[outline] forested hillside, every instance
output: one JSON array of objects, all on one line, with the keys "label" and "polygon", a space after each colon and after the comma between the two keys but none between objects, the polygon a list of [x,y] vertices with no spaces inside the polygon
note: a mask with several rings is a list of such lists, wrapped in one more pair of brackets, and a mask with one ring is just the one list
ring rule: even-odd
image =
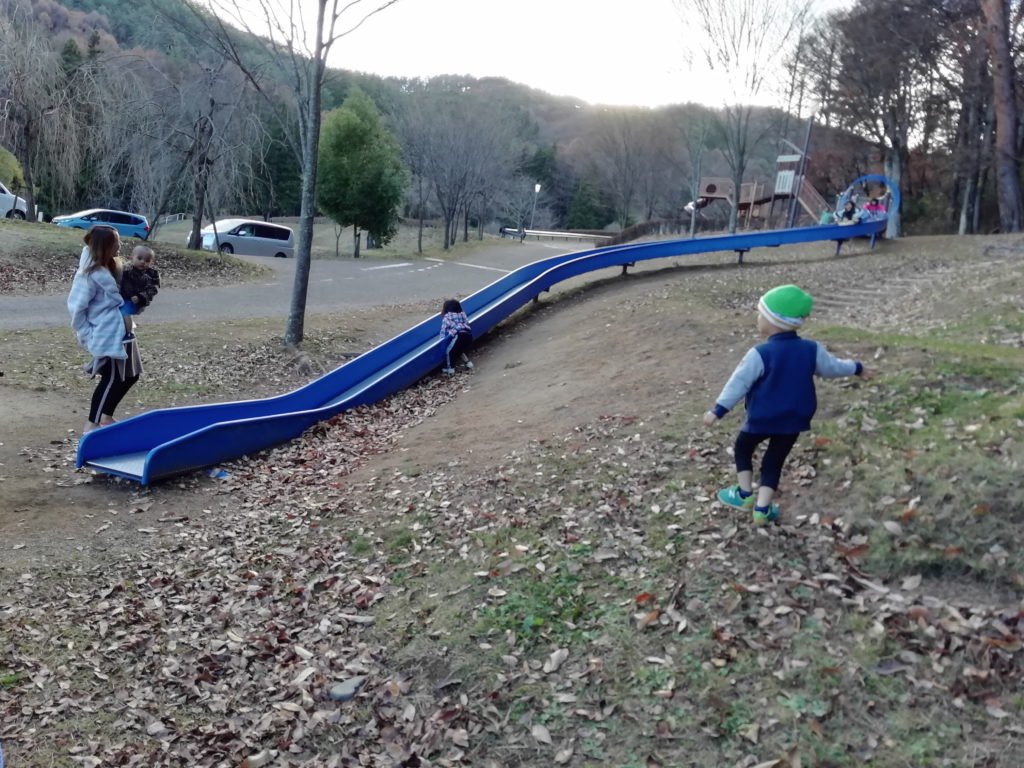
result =
[{"label": "forested hillside", "polygon": [[[339,107],[356,85],[370,96],[402,150],[409,174],[402,214],[461,221],[463,230],[500,223],[520,225],[530,214],[538,227],[614,228],[649,219],[679,219],[702,174],[771,183],[776,155],[804,142],[810,103],[817,103],[807,177],[827,198],[860,173],[885,170],[903,189],[904,223],[912,230],[973,232],[1020,227],[1013,200],[1015,182],[1018,208],[1021,142],[1016,106],[995,96],[1008,72],[1012,83],[1020,52],[1020,3],[973,0],[938,3],[915,0],[895,6],[875,0],[858,0],[850,10],[807,23],[785,54],[785,71],[773,80],[779,108],[746,110],[740,136],[730,106],[718,109],[691,104],[655,109],[598,106],[554,96],[503,79],[451,76],[409,81],[328,70],[322,92],[321,115]],[[215,24],[180,0],[0,0],[0,144],[19,160],[23,195],[50,215],[97,204],[156,214],[189,210],[198,220],[228,212],[280,216],[300,212],[302,94],[290,83],[261,69],[259,81],[240,62],[267,49],[259,39],[232,32],[235,60],[211,41]],[[724,224],[724,211],[711,205],[705,212],[711,225]]]}]

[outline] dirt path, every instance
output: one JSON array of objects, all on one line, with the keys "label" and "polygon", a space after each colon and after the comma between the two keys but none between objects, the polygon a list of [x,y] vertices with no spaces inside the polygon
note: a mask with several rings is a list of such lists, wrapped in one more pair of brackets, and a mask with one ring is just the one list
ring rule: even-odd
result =
[{"label": "dirt path", "polygon": [[4,550],[0,565],[15,569],[36,562],[117,548],[128,548],[151,535],[137,530],[151,526],[158,520],[200,513],[203,488],[212,488],[212,481],[198,474],[153,490],[73,469],[77,434],[53,428],[55,413],[72,414],[83,409],[78,399],[61,393],[33,392],[5,386],[0,401],[0,421],[4,426],[0,446],[0,541]]}]

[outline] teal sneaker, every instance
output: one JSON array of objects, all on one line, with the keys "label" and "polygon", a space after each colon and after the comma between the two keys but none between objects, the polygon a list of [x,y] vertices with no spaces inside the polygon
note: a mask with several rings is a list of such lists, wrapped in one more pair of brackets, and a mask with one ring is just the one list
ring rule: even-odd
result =
[{"label": "teal sneaker", "polygon": [[764,525],[776,521],[779,515],[779,509],[777,504],[770,504],[766,512],[759,510],[755,507],[752,514],[753,522],[758,525]]},{"label": "teal sneaker", "polygon": [[737,484],[721,490],[717,494],[720,501],[735,508],[746,510],[754,509],[756,498],[756,494],[752,493],[745,498],[740,496],[740,486]]}]

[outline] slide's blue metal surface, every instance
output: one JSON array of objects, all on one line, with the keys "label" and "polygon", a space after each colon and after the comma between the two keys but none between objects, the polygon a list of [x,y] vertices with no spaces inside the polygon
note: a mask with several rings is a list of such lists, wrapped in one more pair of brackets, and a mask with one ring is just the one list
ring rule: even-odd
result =
[{"label": "slide's blue metal surface", "polygon": [[[316,422],[360,405],[375,403],[422,378],[443,364],[444,354],[439,336],[440,316],[435,315],[299,389],[273,398],[156,410],[86,433],[78,445],[77,464],[134,480],[143,484],[252,453],[294,438]],[[884,219],[847,226],[829,225],[607,247],[559,255],[528,264],[461,300],[476,337],[484,334],[542,292],[564,280],[603,268],[621,266],[644,260],[723,251],[745,252],[753,248],[829,240],[840,242],[863,235],[873,238],[885,228]]]}]

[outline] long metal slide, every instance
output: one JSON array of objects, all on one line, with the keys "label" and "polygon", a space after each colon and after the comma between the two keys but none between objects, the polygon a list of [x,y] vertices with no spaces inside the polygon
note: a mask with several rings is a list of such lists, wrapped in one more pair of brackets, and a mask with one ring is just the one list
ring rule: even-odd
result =
[{"label": "long metal slide", "polygon": [[[264,399],[162,409],[144,413],[85,434],[78,445],[77,464],[144,484],[246,455],[292,439],[315,423],[352,408],[377,402],[419,380],[444,364],[444,351],[439,335],[440,315],[433,316],[308,384],[287,394]],[[818,241],[844,241],[856,237],[871,237],[871,245],[886,226],[885,219],[844,226],[828,225],[616,246],[554,256],[525,265],[462,300],[476,338],[486,333],[531,300],[561,281],[592,271],[648,260],[714,252],[738,252],[741,258],[749,249]]]}]

